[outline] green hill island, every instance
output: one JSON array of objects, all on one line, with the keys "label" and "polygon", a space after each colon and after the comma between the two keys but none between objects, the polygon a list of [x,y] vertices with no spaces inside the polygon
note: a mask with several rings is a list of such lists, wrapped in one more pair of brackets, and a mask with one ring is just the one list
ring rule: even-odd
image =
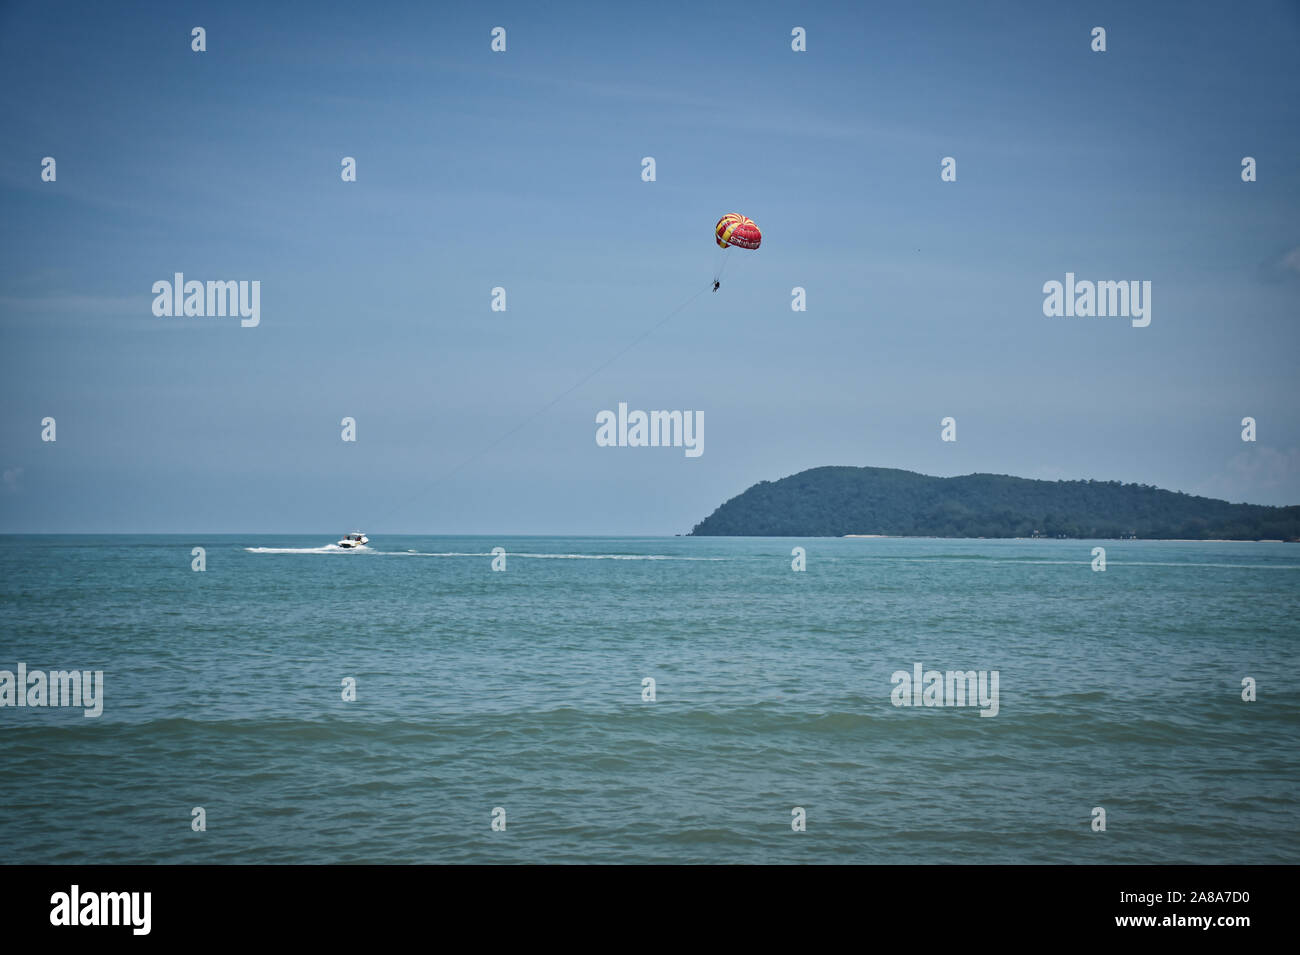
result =
[{"label": "green hill island", "polygon": [[762,481],[723,504],[691,530],[691,536],[896,536],[1018,538],[1035,537],[1165,539],[1300,540],[1300,506],[1282,507],[1232,503],[1138,484],[1091,480],[1051,481],[987,474],[940,478],[898,469],[830,466],[806,470],[776,481]]}]

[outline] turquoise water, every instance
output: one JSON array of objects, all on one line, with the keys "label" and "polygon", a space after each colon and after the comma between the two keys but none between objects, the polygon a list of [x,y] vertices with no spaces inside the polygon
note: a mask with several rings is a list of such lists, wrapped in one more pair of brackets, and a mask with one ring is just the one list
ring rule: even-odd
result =
[{"label": "turquoise water", "polygon": [[[0,541],[0,668],[104,670],[103,716],[86,719],[81,708],[0,707],[0,836],[12,862],[1153,862],[1300,863],[1300,705],[1296,698],[1300,546],[1282,544],[1079,541],[375,537],[367,553],[313,552],[339,535],[310,537],[7,537]],[[983,718],[978,707],[895,707],[891,674],[919,663],[931,669],[999,671],[998,715]],[[207,571],[191,572],[191,547],[207,548]],[[807,548],[807,572],[791,571],[793,546]],[[1242,702],[1242,678],[1258,681],[1258,702]],[[491,571],[492,547],[508,550],[506,572]],[[207,832],[190,831],[194,806],[207,810]],[[791,831],[792,807],[806,809],[807,832]],[[1106,832],[1091,831],[1093,806],[1107,810]],[[1089,567],[1095,545],[1106,547],[1106,572]],[[356,702],[340,699],[345,677],[356,678]],[[493,808],[505,809],[506,831],[491,831]],[[656,701],[641,700],[644,677],[656,680]]]}]

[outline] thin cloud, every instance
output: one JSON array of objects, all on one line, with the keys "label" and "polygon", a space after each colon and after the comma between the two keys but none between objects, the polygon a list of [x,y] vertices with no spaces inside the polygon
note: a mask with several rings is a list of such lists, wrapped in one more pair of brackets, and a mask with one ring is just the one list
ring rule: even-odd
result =
[{"label": "thin cloud", "polygon": [[1292,282],[1300,279],[1300,246],[1296,246],[1288,251],[1261,264],[1260,269],[1260,276],[1263,281],[1272,283],[1283,282]]},{"label": "thin cloud", "polygon": [[0,474],[0,489],[5,493],[18,493],[21,489],[21,480],[25,469],[21,467],[11,467],[3,470]]}]

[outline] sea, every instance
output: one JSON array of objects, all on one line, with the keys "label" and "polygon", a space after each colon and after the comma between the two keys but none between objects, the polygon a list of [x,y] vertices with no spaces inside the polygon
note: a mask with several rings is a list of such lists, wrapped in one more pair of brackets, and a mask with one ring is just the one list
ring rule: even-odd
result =
[{"label": "sea", "polygon": [[[0,539],[0,672],[0,703],[0,839],[8,863],[1068,863],[1300,863],[1300,652],[1300,545],[1279,543],[1040,540],[374,536],[366,550],[347,552],[320,536],[7,536]],[[32,671],[84,671],[98,688],[95,717],[84,696],[19,707],[18,665]]]}]

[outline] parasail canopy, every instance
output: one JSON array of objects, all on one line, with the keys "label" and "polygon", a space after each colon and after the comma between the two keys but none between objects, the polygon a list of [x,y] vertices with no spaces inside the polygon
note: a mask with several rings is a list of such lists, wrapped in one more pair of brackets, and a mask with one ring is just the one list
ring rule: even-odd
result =
[{"label": "parasail canopy", "polygon": [[717,245],[723,249],[733,246],[750,250],[758,250],[762,237],[761,232],[754,221],[738,213],[730,213],[723,216],[714,227]]}]

